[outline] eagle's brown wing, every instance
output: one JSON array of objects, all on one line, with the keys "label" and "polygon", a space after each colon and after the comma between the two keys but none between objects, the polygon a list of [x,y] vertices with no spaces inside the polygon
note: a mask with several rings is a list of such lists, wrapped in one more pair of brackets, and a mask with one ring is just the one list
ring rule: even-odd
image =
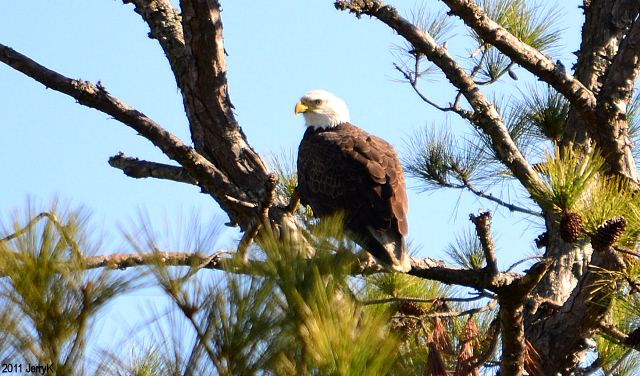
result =
[{"label": "eagle's brown wing", "polygon": [[[347,229],[355,235],[356,240],[378,258],[390,264],[396,264],[404,258],[403,238],[407,233],[407,202],[404,179],[401,165],[392,146],[380,138],[373,136],[350,124],[342,124],[336,127],[324,130],[308,129],[300,145],[298,159],[298,189],[302,203],[310,205],[316,216],[321,217],[344,212]],[[393,258],[384,247],[390,243],[395,243]]]}]

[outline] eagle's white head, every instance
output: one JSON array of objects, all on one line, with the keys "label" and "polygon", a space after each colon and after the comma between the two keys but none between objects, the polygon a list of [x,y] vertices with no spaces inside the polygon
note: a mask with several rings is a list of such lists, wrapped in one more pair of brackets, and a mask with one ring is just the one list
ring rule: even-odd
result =
[{"label": "eagle's white head", "polygon": [[313,90],[308,92],[296,103],[295,110],[295,115],[302,113],[305,119],[306,126],[316,128],[327,128],[334,127],[341,123],[350,122],[350,117],[348,107],[342,99],[327,91],[323,90]]}]

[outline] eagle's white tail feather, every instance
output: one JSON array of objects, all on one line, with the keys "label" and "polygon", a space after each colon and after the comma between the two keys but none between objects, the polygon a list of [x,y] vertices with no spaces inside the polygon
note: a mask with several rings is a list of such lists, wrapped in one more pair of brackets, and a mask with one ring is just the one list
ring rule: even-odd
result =
[{"label": "eagle's white tail feather", "polygon": [[401,237],[397,236],[393,236],[383,230],[376,230],[371,227],[367,227],[370,233],[383,247],[391,260],[390,268],[395,271],[405,273],[411,270],[411,266],[410,259],[404,248],[404,243]]}]

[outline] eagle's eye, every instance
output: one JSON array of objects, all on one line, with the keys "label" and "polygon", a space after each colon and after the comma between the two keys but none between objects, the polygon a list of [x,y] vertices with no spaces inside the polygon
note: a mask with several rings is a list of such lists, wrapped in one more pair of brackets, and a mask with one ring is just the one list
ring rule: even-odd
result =
[{"label": "eagle's eye", "polygon": [[322,100],[321,99],[317,99],[313,101],[314,105],[318,106],[322,104]]}]

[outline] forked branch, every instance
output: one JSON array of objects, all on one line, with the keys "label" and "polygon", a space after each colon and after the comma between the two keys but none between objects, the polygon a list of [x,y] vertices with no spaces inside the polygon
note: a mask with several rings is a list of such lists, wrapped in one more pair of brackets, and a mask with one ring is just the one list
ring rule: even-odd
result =
[{"label": "forked branch", "polygon": [[521,41],[503,27],[492,20],[488,16],[473,0],[442,0],[451,9],[451,13],[459,17],[481,37],[483,41],[494,46],[514,62],[528,70],[543,81],[548,83],[567,98],[573,106],[577,108],[586,119],[591,121],[595,120],[595,111],[596,99],[593,93],[580,82],[539,51]]},{"label": "forked branch", "polygon": [[501,162],[507,167],[526,189],[532,192],[544,189],[544,184],[538,175],[532,168],[513,141],[502,119],[491,102],[479,89],[473,80],[448,52],[445,48],[441,47],[430,34],[420,29],[404,18],[399,15],[396,9],[377,0],[370,1],[356,0],[340,0],[335,2],[336,9],[347,10],[359,16],[364,15],[371,15],[386,24],[412,44],[416,51],[422,54],[439,67],[448,79],[462,94],[467,100],[474,111],[471,121],[490,137],[492,145]]},{"label": "forked branch", "polygon": [[68,95],[77,100],[80,104],[93,108],[110,115],[117,120],[130,127],[146,138],[159,148],[170,158],[176,161],[188,171],[189,175],[198,181],[222,206],[232,219],[246,220],[251,217],[240,214],[248,208],[240,203],[248,201],[244,192],[232,183],[225,174],[191,147],[163,128],[145,115],[110,95],[101,84],[95,85],[87,81],[71,79],[45,67],[25,56],[4,45],[0,44],[0,61],[43,84],[47,87]]}]

